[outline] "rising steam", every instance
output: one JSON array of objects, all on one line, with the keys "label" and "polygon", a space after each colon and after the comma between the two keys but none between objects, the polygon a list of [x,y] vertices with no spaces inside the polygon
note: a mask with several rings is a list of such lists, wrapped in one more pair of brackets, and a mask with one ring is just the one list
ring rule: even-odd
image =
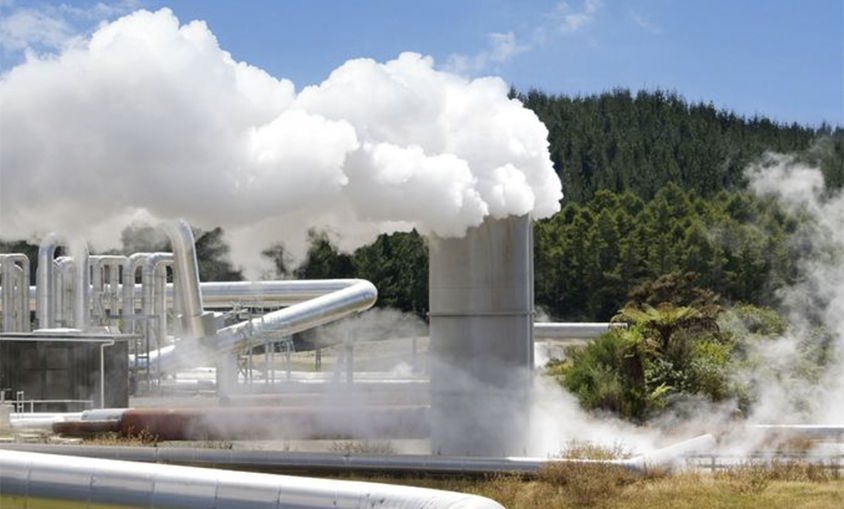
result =
[{"label": "rising steam", "polygon": [[34,57],[0,77],[0,168],[2,172],[0,216],[3,238],[23,238],[50,230],[89,236],[101,249],[117,244],[120,230],[132,219],[148,220],[183,217],[198,227],[224,226],[234,242],[234,255],[247,264],[268,244],[282,240],[301,245],[309,227],[327,228],[339,234],[340,246],[349,249],[369,241],[378,233],[413,229],[442,236],[458,236],[487,217],[529,213],[544,218],[558,211],[562,188],[549,157],[546,127],[517,100],[508,99],[506,83],[497,78],[467,79],[435,69],[431,58],[407,52],[384,64],[367,59],[352,60],[335,69],[323,83],[296,92],[291,81],[276,78],[258,68],[233,60],[202,21],[181,25],[168,8],[156,12],[139,11],[100,28],[86,43],[53,57]]},{"label": "rising steam", "polygon": [[[781,290],[784,309],[794,327],[784,336],[773,343],[762,345],[757,353],[766,369],[757,375],[769,377],[762,380],[763,392],[753,416],[757,421],[808,422],[828,424],[844,423],[844,305],[844,195],[840,191],[831,193],[826,190],[821,171],[800,162],[792,156],[769,154],[746,171],[751,190],[760,195],[776,197],[794,212],[811,219],[796,235],[796,242],[811,247],[816,255],[804,257],[801,264],[801,277],[797,285]],[[788,372],[807,340],[821,333],[829,336],[827,368],[813,385],[795,378],[773,377],[772,374]]]}]

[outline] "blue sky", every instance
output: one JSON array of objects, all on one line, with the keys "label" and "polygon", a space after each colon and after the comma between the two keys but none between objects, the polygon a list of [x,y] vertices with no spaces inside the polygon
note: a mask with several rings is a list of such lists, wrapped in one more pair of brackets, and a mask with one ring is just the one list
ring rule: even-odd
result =
[{"label": "blue sky", "polygon": [[439,67],[474,76],[497,74],[521,90],[536,88],[552,93],[591,94],[618,87],[675,90],[691,100],[703,100],[745,115],[762,114],[781,122],[844,124],[844,2],[837,0],[573,0],[566,1],[472,0],[389,1],[269,0],[232,1],[212,0],[28,1],[0,0],[0,69],[5,70],[23,61],[25,51],[52,52],[92,31],[98,23],[138,9],[171,8],[183,23],[197,18],[206,21],[224,49],[236,59],[261,67],[275,76],[291,79],[298,88],[320,82],[335,68],[350,58],[370,57],[383,62],[406,50],[433,56]]}]

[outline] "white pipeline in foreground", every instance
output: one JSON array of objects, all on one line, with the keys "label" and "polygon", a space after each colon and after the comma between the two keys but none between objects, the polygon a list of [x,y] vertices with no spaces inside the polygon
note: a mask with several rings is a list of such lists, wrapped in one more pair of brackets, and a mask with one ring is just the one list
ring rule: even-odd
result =
[{"label": "white pipeline in foreground", "polygon": [[0,450],[0,505],[5,509],[61,506],[74,502],[74,507],[93,508],[117,506],[123,508],[269,508],[286,509],[327,508],[350,509],[371,508],[394,509],[504,509],[499,504],[486,498],[443,491],[362,482],[340,481],[131,462]]}]

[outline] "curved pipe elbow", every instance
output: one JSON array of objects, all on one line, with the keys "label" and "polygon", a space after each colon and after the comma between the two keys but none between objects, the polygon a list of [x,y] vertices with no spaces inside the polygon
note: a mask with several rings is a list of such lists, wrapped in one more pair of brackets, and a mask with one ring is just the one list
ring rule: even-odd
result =
[{"label": "curved pipe elbow", "polygon": [[197,339],[215,334],[213,315],[205,313],[203,306],[198,267],[193,234],[189,224],[182,220],[165,223],[162,228],[170,239],[173,250],[176,292],[182,304],[183,318],[185,329],[190,337]]}]

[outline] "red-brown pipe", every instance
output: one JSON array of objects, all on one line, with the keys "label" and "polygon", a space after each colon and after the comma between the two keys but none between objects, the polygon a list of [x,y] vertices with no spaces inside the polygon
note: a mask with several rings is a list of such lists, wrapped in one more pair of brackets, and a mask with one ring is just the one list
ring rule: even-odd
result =
[{"label": "red-brown pipe", "polygon": [[128,436],[144,432],[163,440],[230,440],[267,438],[284,439],[351,438],[422,438],[428,436],[428,408],[424,406],[385,406],[360,408],[344,407],[268,407],[157,409],[128,409],[120,420],[120,431]]},{"label": "red-brown pipe", "polygon": [[79,437],[87,437],[107,433],[113,433],[120,432],[120,423],[116,420],[95,420],[93,421],[65,421],[53,423],[52,428],[53,433],[60,435]]}]

